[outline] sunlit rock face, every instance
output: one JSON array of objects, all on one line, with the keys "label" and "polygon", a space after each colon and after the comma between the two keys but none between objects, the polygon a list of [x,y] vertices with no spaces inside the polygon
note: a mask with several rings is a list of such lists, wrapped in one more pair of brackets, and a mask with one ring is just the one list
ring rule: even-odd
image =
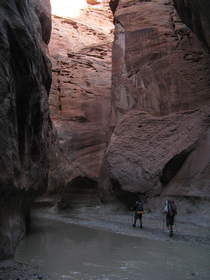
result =
[{"label": "sunlit rock face", "polygon": [[[159,0],[154,2],[125,1],[121,0],[118,9],[115,15],[116,28],[115,35],[115,40],[113,48],[113,90],[114,110],[117,118],[122,114],[132,109],[136,108],[161,115],[195,107],[199,104],[204,104],[209,98],[209,56],[202,47],[201,43],[191,31],[178,17],[171,2]],[[188,81],[193,80],[193,83]]]},{"label": "sunlit rock face", "polygon": [[49,191],[61,188],[74,177],[83,176],[97,180],[99,175],[101,164],[109,135],[109,122],[111,106],[111,48],[113,37],[112,31],[113,27],[112,21],[113,19],[107,1],[99,1],[97,5],[89,5],[88,8],[80,11],[80,16],[68,18],[53,16],[53,27],[52,36],[50,44],[50,53],[53,65],[53,81],[50,96],[50,105],[51,117],[56,128],[61,149],[57,153],[56,159],[52,153],[50,173]]},{"label": "sunlit rock face", "polygon": [[48,136],[51,129],[51,123],[49,119],[48,99],[48,95],[51,83],[51,67],[49,59],[47,55],[47,44],[49,41],[51,29],[50,10],[50,5],[49,1],[41,1],[12,0],[8,1],[1,1],[0,6],[0,35],[1,39],[0,58],[0,145],[0,258],[10,257],[14,254],[15,248],[19,240],[23,237],[30,220],[30,205],[35,195],[42,192],[46,189],[48,177]]},{"label": "sunlit rock face", "polygon": [[147,196],[155,195],[192,196],[203,198],[209,197],[210,189],[209,171],[210,161],[209,131],[210,85],[209,81],[210,73],[210,54],[206,51],[207,39],[199,40],[189,27],[203,32],[197,35],[208,34],[210,21],[209,10],[204,11],[202,5],[197,5],[197,1],[175,1],[180,14],[188,25],[187,27],[177,14],[172,1],[165,0],[147,1],[136,1],[120,0],[120,1],[110,1],[113,6],[115,26],[115,36],[112,55],[113,59],[112,78],[112,123],[114,130],[105,158],[101,184],[105,190],[109,189],[118,194],[123,192],[141,193]]},{"label": "sunlit rock face", "polygon": [[103,1],[91,0],[87,0],[86,2],[89,4],[94,5],[98,4]]}]

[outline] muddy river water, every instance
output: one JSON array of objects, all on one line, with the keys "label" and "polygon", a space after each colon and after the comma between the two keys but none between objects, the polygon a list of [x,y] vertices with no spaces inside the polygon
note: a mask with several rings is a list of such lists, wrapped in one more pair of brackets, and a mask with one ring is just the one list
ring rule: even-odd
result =
[{"label": "muddy river water", "polygon": [[210,280],[210,249],[198,244],[190,244],[182,242],[150,240],[141,238],[128,236],[101,230],[91,229],[83,226],[71,224],[54,220],[42,219],[37,219],[32,233],[22,241],[17,251],[16,260],[40,267],[42,271],[47,272],[52,280],[74,279],[77,280],[159,280],[185,280],[189,279],[206,280]]}]

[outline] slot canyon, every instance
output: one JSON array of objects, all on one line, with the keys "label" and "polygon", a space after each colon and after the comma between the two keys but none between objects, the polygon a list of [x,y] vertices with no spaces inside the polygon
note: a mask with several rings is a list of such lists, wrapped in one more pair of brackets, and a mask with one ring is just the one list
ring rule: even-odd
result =
[{"label": "slot canyon", "polygon": [[[210,63],[210,0],[4,0],[0,0],[0,7],[0,225],[0,280],[60,280],[64,279],[87,280],[141,280],[191,279],[208,280],[210,276]],[[176,203],[175,226],[168,231],[165,221],[167,217],[164,206],[166,201]],[[135,223],[137,200],[142,202],[143,228],[139,228]]]}]

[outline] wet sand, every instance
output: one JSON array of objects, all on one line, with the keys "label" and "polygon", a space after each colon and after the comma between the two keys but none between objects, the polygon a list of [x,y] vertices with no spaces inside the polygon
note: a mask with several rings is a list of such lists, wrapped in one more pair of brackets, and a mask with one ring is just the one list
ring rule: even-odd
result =
[{"label": "wet sand", "polygon": [[178,215],[175,220],[174,233],[173,239],[169,238],[168,232],[165,225],[165,216],[157,211],[150,213],[147,212],[143,217],[143,229],[139,231],[139,227],[134,228],[132,227],[133,219],[133,211],[123,211],[121,206],[111,205],[101,205],[94,207],[82,207],[72,210],[68,210],[57,212],[56,207],[50,207],[47,209],[41,209],[34,212],[34,217],[45,218],[78,225],[83,225],[90,228],[101,229],[130,236],[141,237],[153,240],[171,241],[173,242],[182,241],[192,243],[197,243],[210,246],[210,222],[206,217],[187,215],[188,216]]},{"label": "wet sand", "polygon": [[40,272],[40,270],[37,266],[33,267],[32,266],[16,262],[13,260],[6,260],[0,262],[0,280],[50,280],[46,274],[42,272]]},{"label": "wet sand", "polygon": [[[145,280],[166,280],[189,279],[210,280],[210,245],[204,229],[202,241],[204,242],[199,242],[198,235],[177,233],[173,239],[169,238],[167,232],[157,228],[153,228],[147,224],[149,220],[155,226],[149,217],[145,218],[145,224],[143,230],[138,227],[134,229],[131,226],[132,218],[131,213],[127,214],[114,214],[104,209],[93,209],[89,208],[74,212],[57,214],[52,209],[47,211],[38,211],[35,216],[33,230],[32,234],[23,240],[18,248],[16,256],[16,260],[33,265],[38,265],[42,271],[47,272],[52,280],[70,279],[81,280],[115,280],[119,279],[124,280],[136,280],[140,279]],[[158,223],[158,219],[152,218]]]}]

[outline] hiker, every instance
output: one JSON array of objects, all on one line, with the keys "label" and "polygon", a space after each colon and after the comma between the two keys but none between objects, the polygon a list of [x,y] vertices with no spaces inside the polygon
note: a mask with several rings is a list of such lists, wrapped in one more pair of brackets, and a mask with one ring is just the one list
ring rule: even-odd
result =
[{"label": "hiker", "polygon": [[136,227],[136,223],[139,218],[140,225],[140,228],[142,228],[142,215],[144,214],[143,203],[142,201],[138,200],[137,200],[132,210],[135,211],[134,214],[134,218],[133,227]]},{"label": "hiker", "polygon": [[169,236],[172,237],[173,235],[173,228],[174,224],[175,216],[177,213],[177,208],[175,202],[172,200],[166,200],[164,210],[165,215],[166,213],[166,225],[169,231]]}]

